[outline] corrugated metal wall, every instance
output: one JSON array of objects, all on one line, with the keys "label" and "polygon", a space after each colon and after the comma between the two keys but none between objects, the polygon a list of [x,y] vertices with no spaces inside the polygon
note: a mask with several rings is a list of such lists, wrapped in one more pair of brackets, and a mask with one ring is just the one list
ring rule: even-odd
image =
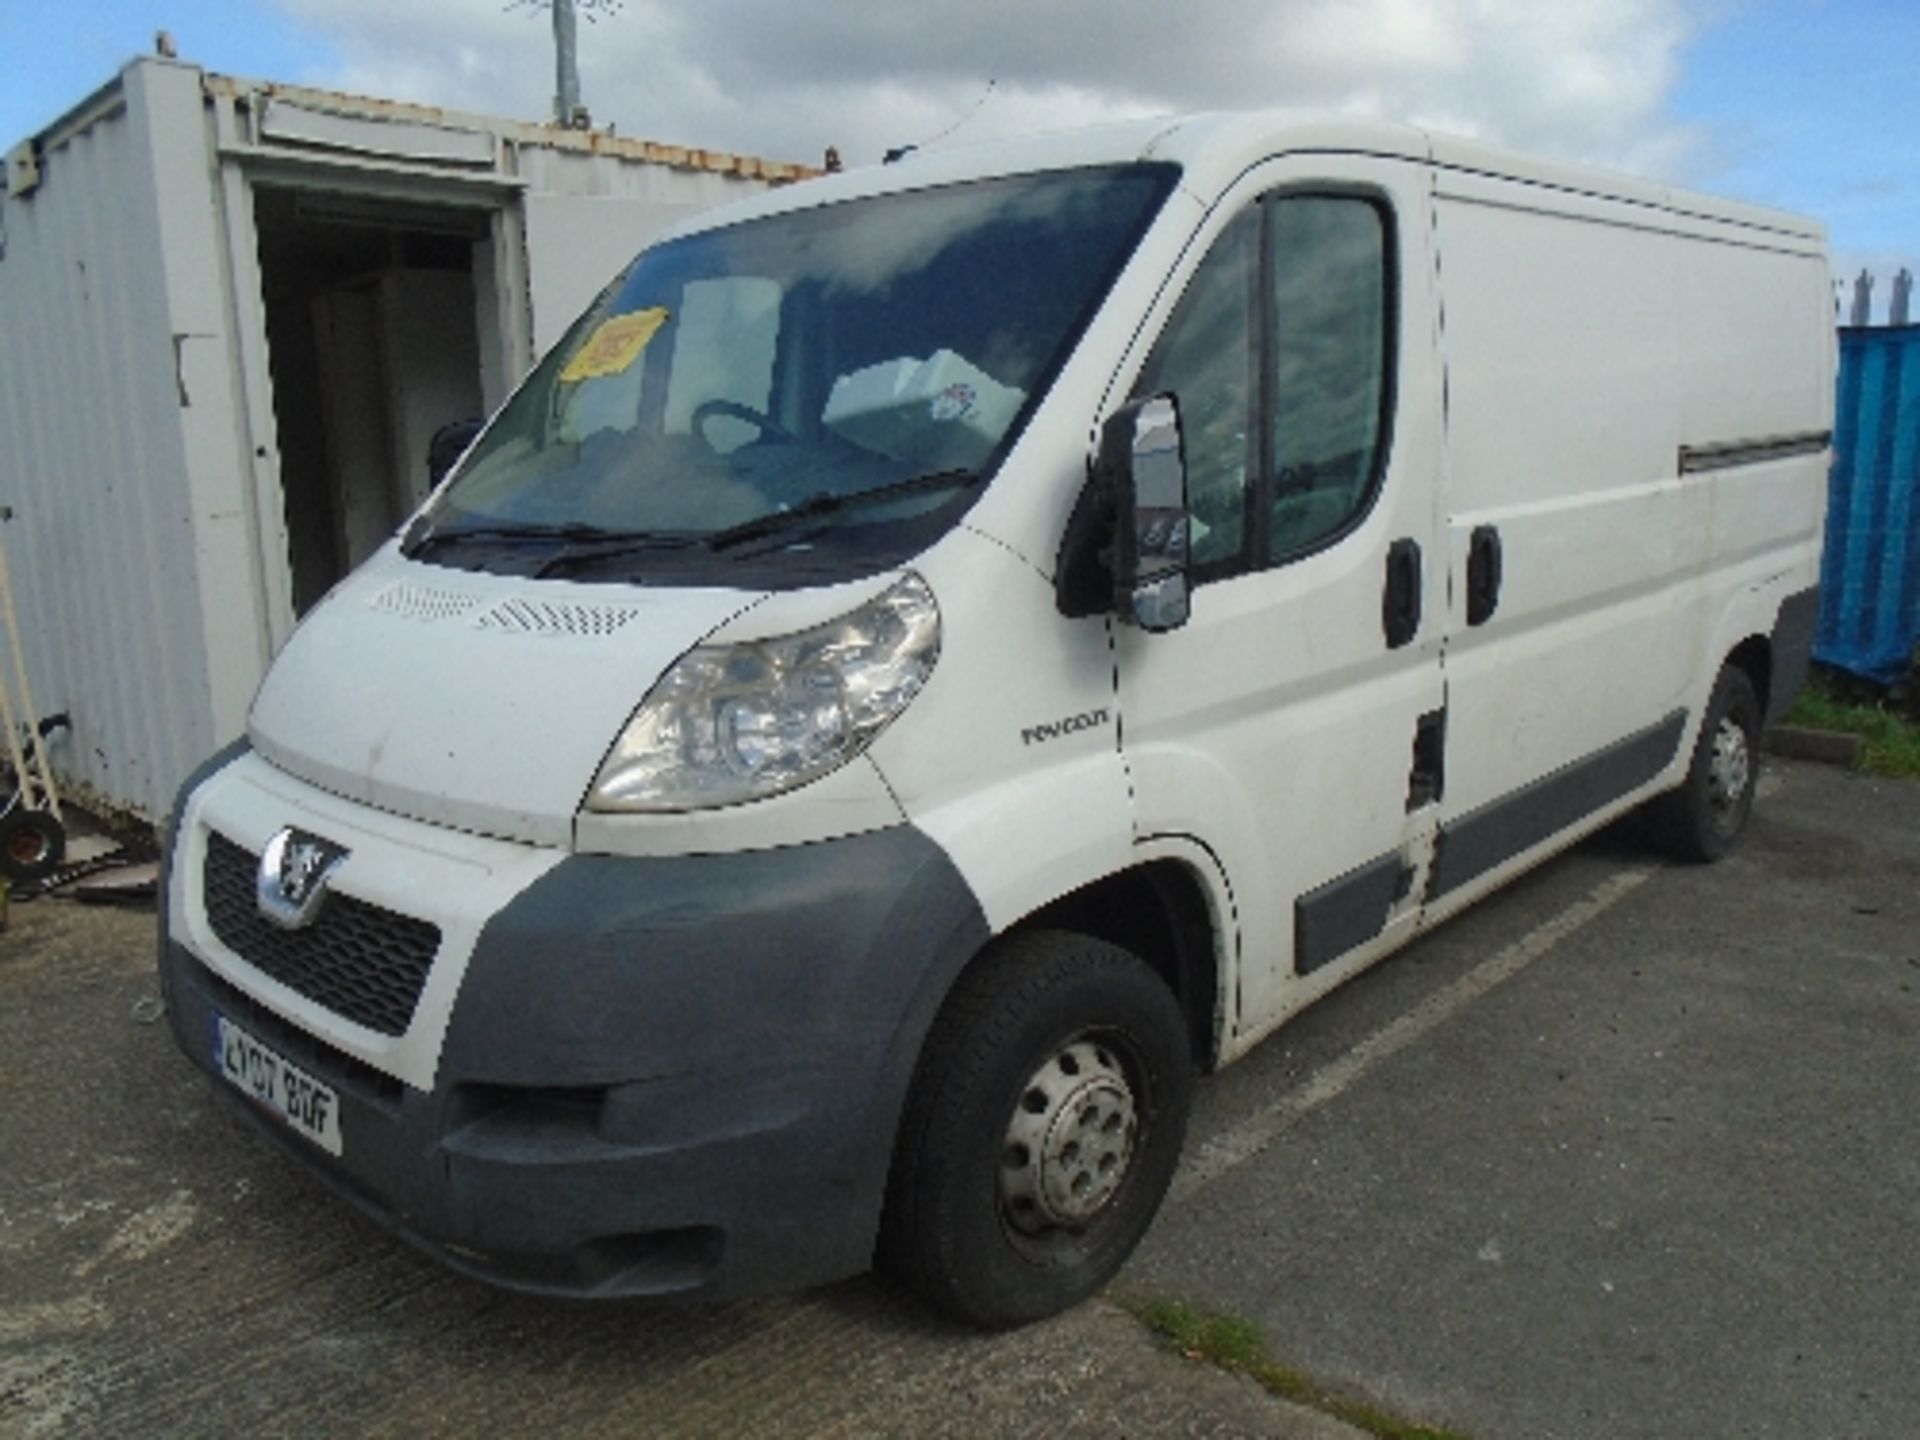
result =
[{"label": "corrugated metal wall", "polygon": [[1920,325],[1841,330],[1834,468],[1830,489],[1822,583],[1821,618],[1815,653],[1819,661],[1889,685],[1908,675],[1920,637]]},{"label": "corrugated metal wall", "polygon": [[140,112],[114,87],[94,113],[62,132],[44,157],[42,185],[29,195],[5,200],[6,251],[0,263],[0,501],[16,511],[5,531],[31,681],[43,711],[69,710],[73,729],[54,744],[52,758],[60,773],[116,800],[162,813],[169,786],[214,745],[191,502],[181,476],[180,383],[173,343],[155,197],[153,138]]}]

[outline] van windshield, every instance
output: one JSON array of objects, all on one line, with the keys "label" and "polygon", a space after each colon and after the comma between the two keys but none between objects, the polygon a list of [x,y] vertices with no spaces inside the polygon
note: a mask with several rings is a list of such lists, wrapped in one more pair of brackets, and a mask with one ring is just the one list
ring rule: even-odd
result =
[{"label": "van windshield", "polygon": [[490,425],[403,545],[408,554],[437,563],[506,573],[662,583],[780,585],[877,572],[913,554],[958,520],[1011,445],[1175,179],[1173,167],[1138,165],[1001,178],[805,209],[686,237],[644,252],[549,354]]}]

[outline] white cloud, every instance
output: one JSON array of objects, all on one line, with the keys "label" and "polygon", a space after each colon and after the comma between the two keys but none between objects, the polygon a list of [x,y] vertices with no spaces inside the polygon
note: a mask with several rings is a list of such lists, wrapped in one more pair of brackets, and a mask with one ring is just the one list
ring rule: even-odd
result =
[{"label": "white cloud", "polygon": [[[579,26],[584,97],[598,122],[644,138],[812,161],[832,142],[853,162],[873,161],[890,145],[927,140],[971,112],[992,79],[995,89],[962,130],[969,140],[1162,111],[1281,106],[1418,121],[1548,153],[1657,174],[1674,173],[1694,142],[1664,111],[1689,30],[1685,0],[976,0],[966,7],[915,0],[852,4],[843,0],[627,0],[617,14]],[[271,0],[280,9],[324,35],[343,58],[342,68],[299,77],[320,84],[479,111],[541,118],[549,111],[554,69],[546,15],[499,0]]]}]

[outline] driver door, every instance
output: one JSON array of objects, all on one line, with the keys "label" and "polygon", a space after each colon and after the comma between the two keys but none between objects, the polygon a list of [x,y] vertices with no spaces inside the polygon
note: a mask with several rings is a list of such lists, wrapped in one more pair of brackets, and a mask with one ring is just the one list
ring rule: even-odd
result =
[{"label": "driver door", "polygon": [[1135,790],[1137,842],[1187,836],[1209,849],[1226,872],[1237,912],[1239,949],[1229,1050],[1241,1049],[1308,1000],[1399,942],[1417,922],[1438,801],[1444,564],[1436,546],[1439,409],[1423,167],[1417,162],[1341,157],[1336,164],[1300,156],[1261,167],[1214,209],[1133,391],[1175,395],[1188,473],[1193,585],[1189,623],[1167,634],[1116,626],[1124,747]]}]

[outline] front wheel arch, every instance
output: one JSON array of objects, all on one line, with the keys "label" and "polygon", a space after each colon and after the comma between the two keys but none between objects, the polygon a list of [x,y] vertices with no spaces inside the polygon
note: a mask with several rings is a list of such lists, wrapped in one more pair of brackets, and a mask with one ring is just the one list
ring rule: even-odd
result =
[{"label": "front wheel arch", "polygon": [[1139,957],[1163,979],[1185,1012],[1191,1052],[1202,1071],[1217,1067],[1228,1017],[1223,1012],[1223,999],[1230,982],[1223,969],[1230,918],[1216,913],[1216,901],[1194,864],[1184,859],[1158,858],[1094,880],[1027,915],[1007,931],[1007,935],[1036,931],[1064,931],[1104,940]]}]

